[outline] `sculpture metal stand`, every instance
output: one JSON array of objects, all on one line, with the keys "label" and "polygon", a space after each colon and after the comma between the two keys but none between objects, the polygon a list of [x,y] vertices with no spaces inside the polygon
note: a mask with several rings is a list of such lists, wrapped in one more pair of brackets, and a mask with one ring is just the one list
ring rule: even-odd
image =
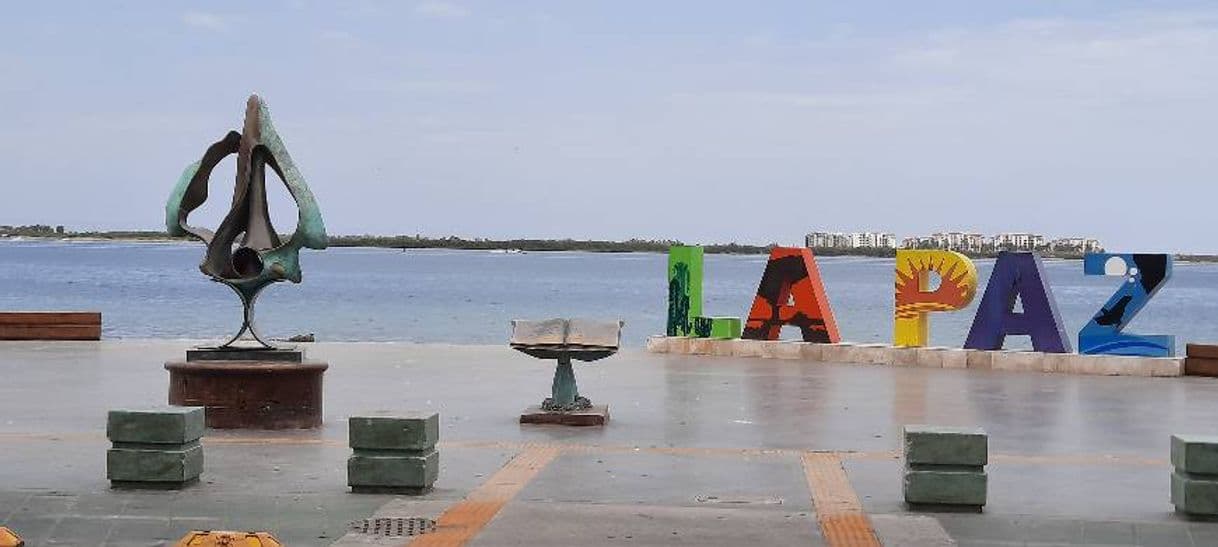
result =
[{"label": "sculpture metal stand", "polygon": [[227,341],[216,349],[226,348],[235,348],[234,344],[240,340],[243,334],[248,332],[253,339],[263,348],[268,349],[275,349],[272,345],[263,340],[258,334],[254,326],[254,305],[257,298],[258,292],[248,296],[235,286],[231,284],[226,284],[236,292],[242,303],[243,311],[243,322],[241,327],[236,334]]},{"label": "sculpture metal stand", "polygon": [[593,405],[590,399],[580,396],[572,364],[573,360],[588,362],[599,360],[617,353],[620,343],[621,321],[601,322],[577,320],[554,319],[541,321],[513,320],[512,348],[540,359],[557,359],[557,364],[551,387],[551,396],[537,406],[529,407],[520,417],[520,423],[533,423],[571,425],[602,425],[609,420],[608,405]]},{"label": "sculpture metal stand", "polygon": [[590,400],[579,395],[578,388],[569,353],[559,356],[552,384],[552,396],[543,401],[541,408],[548,411],[565,411],[586,409],[592,406]]},{"label": "sculpture metal stand", "polygon": [[[328,364],[304,359],[304,352],[295,348],[278,348],[265,341],[254,328],[254,305],[261,290],[279,281],[302,282],[299,254],[302,248],[325,249],[328,240],[316,201],[272,125],[268,108],[255,94],[247,102],[243,131],[232,131],[208,148],[201,160],[187,167],[171,194],[166,207],[166,224],[170,236],[190,235],[206,243],[206,254],[199,268],[206,276],[236,291],[243,305],[243,324],[234,336],[219,346],[189,349],[186,360],[165,363],[170,375],[169,403],[177,405],[205,406],[208,428],[308,428],[321,426],[322,376]],[[231,208],[215,232],[188,225],[187,217],[207,200],[210,173],[222,159],[237,154],[236,179]],[[266,169],[268,165],[285,184],[298,208],[297,229],[285,242],[274,229],[269,214],[266,190]],[[247,332],[253,345],[239,344]]]}]

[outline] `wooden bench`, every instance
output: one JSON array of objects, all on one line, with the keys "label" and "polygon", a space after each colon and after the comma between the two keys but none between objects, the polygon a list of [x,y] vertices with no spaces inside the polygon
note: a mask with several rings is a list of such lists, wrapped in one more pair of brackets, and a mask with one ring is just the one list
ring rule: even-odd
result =
[{"label": "wooden bench", "polygon": [[101,336],[101,312],[0,312],[0,340],[99,340]]}]

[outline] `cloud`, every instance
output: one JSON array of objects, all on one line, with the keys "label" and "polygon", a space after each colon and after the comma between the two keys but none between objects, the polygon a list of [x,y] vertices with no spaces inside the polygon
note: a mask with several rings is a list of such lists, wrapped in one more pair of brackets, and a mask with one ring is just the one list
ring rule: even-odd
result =
[{"label": "cloud", "polygon": [[[1218,251],[1218,241],[1203,230],[1218,192],[1218,156],[1212,152],[1218,112],[1218,12],[1131,12],[980,23],[952,16],[944,23],[823,28],[816,33],[795,22],[759,28],[750,48],[738,37],[689,32],[679,35],[624,32],[585,42],[595,23],[558,9],[555,25],[544,28],[550,47],[535,50],[534,33],[494,32],[485,55],[449,54],[446,34],[412,33],[409,40],[385,40],[371,22],[392,21],[392,13],[346,12],[377,3],[351,2],[313,29],[313,38],[272,53],[313,60],[332,76],[317,82],[309,71],[285,70],[245,85],[263,89],[283,110],[279,123],[311,182],[353,180],[351,189],[320,196],[339,231],[397,231],[395,203],[423,230],[492,234],[510,231],[551,233],[555,213],[592,235],[635,233],[690,239],[767,241],[798,236],[812,225],[887,229],[909,234],[954,227],[992,232],[1016,229],[1096,235],[1112,248]],[[0,101],[31,104],[0,132],[3,179],[38,181],[26,201],[0,200],[0,215],[50,209],[56,187],[88,186],[102,173],[150,196],[141,222],[156,223],[154,199],[217,132],[240,123],[241,92],[212,77],[201,87],[182,73],[144,83],[168,98],[152,106],[131,98],[126,73],[99,70],[100,92],[81,93],[70,86],[92,57],[31,55],[17,43],[0,53],[0,73],[16,75],[0,88]],[[414,0],[403,7],[407,18],[468,26],[497,16],[465,0]],[[171,10],[169,22],[193,33],[235,32],[252,24],[253,15],[202,6]],[[115,159],[124,140],[105,139],[106,132],[126,131],[154,145],[157,168],[140,170]],[[121,203],[96,192],[90,207],[70,214],[122,226],[135,222]],[[664,214],[663,200],[681,200],[708,217],[750,219],[746,224],[684,223]],[[757,214],[754,200],[738,199],[759,187],[799,214]],[[85,150],[92,161],[56,163],[48,138]],[[30,35],[31,45],[50,52],[74,27],[56,18],[63,30]],[[533,29],[529,9],[503,13],[507,29]],[[238,62],[227,69],[253,73],[262,58],[205,59],[201,63]],[[593,198],[603,207],[572,219],[561,212]],[[271,26],[268,37],[303,36],[298,28]],[[487,192],[502,205],[481,197],[464,216],[450,211]],[[335,46],[365,40],[356,56]],[[593,48],[590,55],[570,55],[574,43]],[[108,42],[98,53],[112,56],[121,42]],[[364,158],[357,166],[341,160],[352,153]],[[416,200],[414,182],[431,184]],[[183,108],[199,119],[171,116]],[[578,191],[551,196],[552,187]],[[81,114],[117,112],[101,119]]]},{"label": "cloud", "polygon": [[1206,99],[1218,83],[1218,73],[1211,61],[1218,52],[1218,23],[1213,12],[1164,14],[1128,13],[1100,20],[1073,20],[1051,19],[1015,21],[993,28],[946,33],[928,42],[906,44],[879,66],[886,66],[894,83],[923,82],[946,82],[984,92],[984,96],[1020,102],[1094,107],[1101,104],[1126,104],[1139,101],[1153,104],[1157,110],[1169,109],[1172,101]]},{"label": "cloud", "polygon": [[966,98],[966,94],[959,89],[947,86],[910,88],[890,92],[861,90],[808,93],[772,91],[718,92],[679,92],[671,94],[669,98],[673,103],[706,106],[731,107],[749,105],[781,108],[848,109],[863,109],[881,106],[894,107],[911,107],[954,103]]},{"label": "cloud", "polygon": [[[721,86],[677,90],[669,95],[670,101],[720,106],[767,105],[774,108],[802,108],[835,109],[852,112],[872,108],[959,107],[962,102],[972,102],[975,107],[1012,113],[1014,107],[1030,110],[1124,107],[1134,103],[1149,105],[1145,110],[1161,112],[1176,110],[1181,100],[1212,114],[1212,91],[1218,88],[1218,66],[1211,62],[1218,54],[1218,12],[1187,13],[1124,13],[1100,19],[1025,19],[981,27],[951,28],[884,37],[852,37],[786,48],[786,55],[804,60],[796,71],[784,64],[774,64],[751,81],[738,80]],[[947,119],[962,119],[965,113],[956,110]]]},{"label": "cloud", "polygon": [[415,13],[423,16],[437,18],[461,18],[469,16],[472,13],[466,8],[452,3],[440,1],[425,1],[415,6]]},{"label": "cloud", "polygon": [[[775,54],[717,58],[723,79],[681,77],[666,91],[656,125],[631,136],[665,155],[645,160],[654,172],[675,164],[684,178],[713,193],[723,174],[767,186],[769,193],[798,193],[814,187],[818,202],[867,203],[816,211],[821,225],[854,226],[860,214],[870,215],[874,224],[913,234],[951,225],[982,231],[1025,229],[1056,233],[1094,233],[1113,248],[1215,249],[1207,238],[1164,238],[1189,231],[1188,221],[1206,216],[1199,201],[1212,200],[1218,165],[1212,151],[1213,127],[1218,127],[1218,11],[1162,13],[1128,12],[1089,18],[1030,19],[882,34],[864,33],[811,43],[778,41]],[[756,237],[795,231],[799,224],[766,217],[751,225]],[[615,126],[592,126],[589,132],[625,132],[648,122],[626,115]],[[641,156],[621,143],[609,142],[601,148],[626,151],[636,164]],[[728,205],[708,200],[703,209],[730,216]],[[918,210],[931,212],[929,217],[907,214]]]},{"label": "cloud", "polygon": [[318,39],[327,47],[336,48],[344,50],[354,50],[365,46],[365,42],[351,32],[331,29],[321,31],[318,35]]},{"label": "cloud", "polygon": [[188,11],[182,15],[182,20],[186,25],[202,29],[213,31],[224,31],[229,28],[229,24],[225,19],[217,14],[197,11]]}]

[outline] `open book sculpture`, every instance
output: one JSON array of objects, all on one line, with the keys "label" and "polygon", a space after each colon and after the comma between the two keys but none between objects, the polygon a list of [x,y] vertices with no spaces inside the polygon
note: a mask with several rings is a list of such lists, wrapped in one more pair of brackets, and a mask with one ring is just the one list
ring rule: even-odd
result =
[{"label": "open book sculpture", "polygon": [[575,425],[601,425],[608,419],[607,406],[594,407],[589,399],[580,395],[572,366],[572,360],[589,362],[605,358],[618,352],[623,321],[597,321],[574,319],[551,319],[547,320],[513,320],[510,347],[539,359],[554,359],[558,360],[552,384],[551,396],[545,399],[539,407],[529,409],[521,417],[521,423],[559,423]]},{"label": "open book sculpture", "polygon": [[[204,274],[234,290],[242,301],[244,313],[243,325],[236,335],[220,347],[229,348],[247,331],[262,348],[273,347],[258,336],[253,324],[253,305],[260,291],[270,284],[286,280],[300,284],[302,277],[299,256],[300,248],[325,249],[328,241],[323,221],[313,196],[271,123],[269,111],[257,94],[248,98],[242,132],[232,131],[208,148],[200,161],[187,167],[173,190],[166,207],[166,222],[168,233],[173,236],[190,235],[204,242],[207,247],[200,269]],[[215,232],[186,224],[188,215],[207,200],[210,174],[219,161],[236,153],[236,178],[232,204],[227,214]],[[269,215],[266,190],[266,169],[268,165],[284,183],[298,208],[297,229],[285,242],[275,230]]]}]

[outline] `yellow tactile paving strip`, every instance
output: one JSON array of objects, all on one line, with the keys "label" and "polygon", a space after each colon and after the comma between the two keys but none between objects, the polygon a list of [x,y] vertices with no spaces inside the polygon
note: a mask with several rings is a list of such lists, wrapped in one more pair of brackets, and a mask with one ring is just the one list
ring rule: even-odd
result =
[{"label": "yellow tactile paving strip", "polygon": [[819,525],[826,544],[832,547],[877,547],[881,546],[861,505],[847,477],[840,458],[835,455],[826,453],[804,453],[801,458]]},{"label": "yellow tactile paving strip", "polygon": [[530,448],[519,453],[503,467],[480,486],[468,494],[465,499],[448,508],[439,518],[434,532],[417,537],[407,545],[414,547],[456,547],[464,545],[475,537],[513,497],[543,469],[560,454],[559,450],[551,448]]}]

